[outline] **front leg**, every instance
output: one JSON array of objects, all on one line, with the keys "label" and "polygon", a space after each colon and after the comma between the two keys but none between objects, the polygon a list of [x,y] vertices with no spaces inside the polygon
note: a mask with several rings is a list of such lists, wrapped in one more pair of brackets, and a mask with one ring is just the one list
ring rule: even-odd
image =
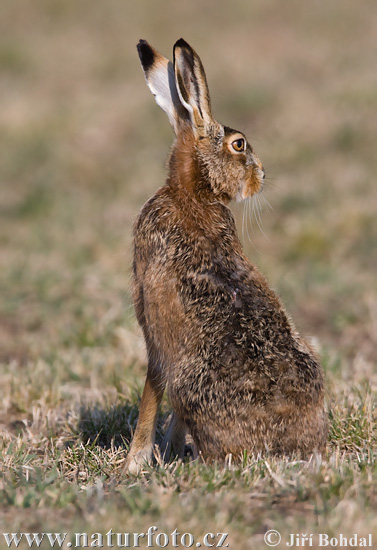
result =
[{"label": "front leg", "polygon": [[198,456],[198,450],[186,424],[173,412],[170,423],[165,435],[162,445],[162,451],[164,460],[168,462],[171,457],[180,459],[184,458],[186,454],[190,456],[192,460],[196,459]]},{"label": "front leg", "polygon": [[132,474],[138,474],[145,463],[150,463],[152,459],[158,411],[165,387],[165,382],[159,369],[149,367],[140,405],[138,422],[126,461],[125,467],[125,471]]}]

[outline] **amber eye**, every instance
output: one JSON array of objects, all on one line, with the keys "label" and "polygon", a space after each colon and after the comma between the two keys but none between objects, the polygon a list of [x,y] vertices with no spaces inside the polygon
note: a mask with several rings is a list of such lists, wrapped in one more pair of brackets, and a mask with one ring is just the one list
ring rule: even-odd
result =
[{"label": "amber eye", "polygon": [[236,152],[243,152],[245,149],[245,140],[242,138],[240,138],[232,142],[232,144],[231,144],[233,148]]}]

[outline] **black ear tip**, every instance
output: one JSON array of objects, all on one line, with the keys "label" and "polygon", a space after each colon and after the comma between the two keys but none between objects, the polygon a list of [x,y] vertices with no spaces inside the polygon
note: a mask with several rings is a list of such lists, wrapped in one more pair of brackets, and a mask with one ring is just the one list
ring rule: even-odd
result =
[{"label": "black ear tip", "polygon": [[189,44],[182,38],[178,39],[174,45],[174,48],[178,47],[183,48],[187,48],[191,50],[191,48]]},{"label": "black ear tip", "polygon": [[155,54],[153,50],[146,40],[142,39],[140,39],[138,45],[137,43],[137,48],[141,63],[144,70],[147,71],[153,65],[155,57]]}]

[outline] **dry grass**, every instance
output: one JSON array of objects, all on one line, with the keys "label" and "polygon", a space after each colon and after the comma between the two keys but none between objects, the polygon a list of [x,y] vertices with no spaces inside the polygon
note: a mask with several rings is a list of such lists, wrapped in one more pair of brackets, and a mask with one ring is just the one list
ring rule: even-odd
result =
[{"label": "dry grass", "polygon": [[[40,0],[29,4],[11,0],[3,2],[0,39],[1,110],[0,115],[0,384],[2,392],[0,407],[0,531],[144,531],[152,524],[169,533],[176,528],[200,536],[209,531],[229,531],[230,548],[264,548],[263,532],[275,528],[283,533],[373,534],[376,541],[377,471],[377,372],[376,363],[377,307],[376,140],[377,74],[374,67],[377,48],[377,13],[371,0],[359,6],[350,0],[305,4],[296,0],[288,4],[271,0],[179,3],[163,0],[158,8],[146,2],[131,3],[113,0],[103,3]],[[262,212],[265,237],[253,220],[243,236],[247,252],[280,293],[301,330],[316,341],[326,372],[331,430],[327,457],[309,462],[246,458],[241,466],[172,463],[149,470],[139,479],[125,479],[121,466],[136,419],[145,368],[143,344],[133,314],[129,288],[132,222],[141,206],[164,179],[163,165],[172,137],[164,114],[158,110],[145,86],[134,46],[142,36],[168,55],[175,40],[181,35],[194,44],[207,69],[214,110],[219,120],[246,131],[269,172],[267,197],[274,210]],[[162,429],[170,406],[164,401],[159,433]],[[242,206],[233,207],[242,231]]]}]

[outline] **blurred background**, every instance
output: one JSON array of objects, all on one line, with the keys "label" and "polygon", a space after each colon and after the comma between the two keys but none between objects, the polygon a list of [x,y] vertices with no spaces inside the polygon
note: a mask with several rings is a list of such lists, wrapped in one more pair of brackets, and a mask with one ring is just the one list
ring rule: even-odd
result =
[{"label": "blurred background", "polygon": [[[377,335],[377,187],[376,183],[377,71],[377,12],[375,0],[338,0],[313,2],[265,0],[148,1],[38,0],[2,0],[0,23],[0,325],[0,431],[5,447],[3,458],[12,468],[25,467],[17,482],[11,472],[6,491],[4,519],[25,529],[25,521],[35,529],[58,522],[70,526],[75,521],[106,521],[97,484],[118,455],[80,447],[80,438],[109,447],[124,427],[134,427],[146,364],[143,342],[134,316],[130,291],[132,225],[142,205],[165,180],[165,165],[173,136],[166,115],[158,108],[145,84],[135,48],[142,37],[169,58],[175,41],[182,36],[198,51],[206,70],[216,119],[245,132],[267,170],[266,198],[272,207],[264,206],[260,222],[240,204],[232,206],[246,251],[281,296],[301,332],[314,340],[326,371],[329,403],[342,403],[351,386],[364,384],[377,391],[376,339]],[[332,434],[342,449],[358,449],[361,441],[375,441],[375,416],[370,412],[369,424],[361,421],[366,393],[354,393],[355,410],[339,404]],[[255,513],[225,490],[225,505],[215,493],[211,507],[206,506],[211,480],[191,503],[198,531],[203,533],[210,513],[221,519],[227,508],[230,520],[250,525]],[[166,485],[164,479],[148,497],[143,480],[131,492],[135,499],[110,509],[123,526],[128,515],[152,509],[149,522],[171,513],[167,499],[157,513],[151,504]],[[83,419],[82,404],[97,408]],[[28,471],[36,472],[35,488],[28,480]],[[174,508],[185,518],[186,512],[175,499]],[[21,511],[31,505],[36,509],[30,516]],[[318,499],[314,493],[311,510],[317,510]],[[335,505],[339,485],[334,473]],[[310,509],[298,505],[293,514]],[[268,525],[269,511],[260,524]]]},{"label": "blurred background", "polygon": [[243,205],[233,207],[246,251],[279,293],[303,332],[318,339],[321,347],[344,357],[342,370],[348,373],[356,357],[371,376],[377,325],[376,123],[377,91],[377,9],[372,0],[357,6],[353,0],[303,3],[295,0],[288,4],[271,0],[221,2],[215,0],[180,3],[166,0],[158,3],[110,1],[105,2],[42,0],[30,3],[15,0],[2,3],[0,42],[1,107],[0,112],[0,202],[1,223],[0,250],[0,357],[6,362],[14,359],[21,364],[58,350],[78,351],[85,347],[113,347],[135,324],[130,298],[131,226],[142,205],[165,180],[165,164],[173,135],[165,114],[157,107],[144,82],[135,46],[142,37],[170,58],[174,41],[182,36],[199,52],[206,69],[216,118],[246,133],[267,170],[266,197],[273,208],[262,209],[263,234],[252,215],[246,229],[242,229]]}]

